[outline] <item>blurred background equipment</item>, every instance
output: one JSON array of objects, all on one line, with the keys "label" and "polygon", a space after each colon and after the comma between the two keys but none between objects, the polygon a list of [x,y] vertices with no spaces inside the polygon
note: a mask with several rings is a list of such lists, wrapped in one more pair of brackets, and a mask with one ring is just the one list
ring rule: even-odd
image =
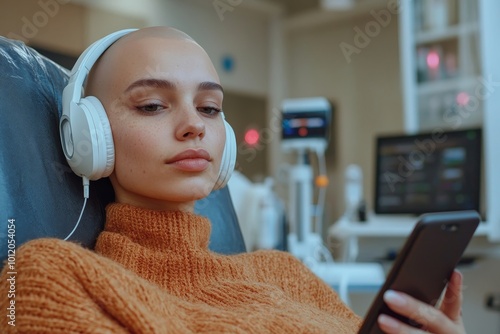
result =
[{"label": "blurred background equipment", "polygon": [[241,173],[235,170],[228,184],[231,194],[231,196],[242,232],[247,251],[251,251],[259,249],[276,249],[285,250],[285,222],[284,209],[283,205],[273,191],[273,180],[267,177],[263,183],[253,183]]},{"label": "blurred background equipment", "polygon": [[346,206],[345,212],[344,214],[347,219],[351,221],[359,221],[364,220],[359,217],[359,213],[364,202],[363,195],[363,177],[362,170],[360,166],[355,164],[351,164],[346,167],[345,173],[345,177],[344,194]]},{"label": "blurred background equipment", "polygon": [[[286,153],[293,153],[296,157],[296,164],[288,166],[287,171],[288,198],[287,213],[290,223],[290,233],[288,237],[288,243],[289,251],[300,259],[316,258],[318,253],[327,259],[331,258],[330,252],[323,246],[321,235],[324,207],[325,193],[327,182],[325,158],[324,154],[329,140],[329,126],[331,119],[331,106],[328,100],[323,97],[288,99],[282,102],[282,150]],[[309,153],[317,154],[318,162],[318,173],[320,177],[317,205],[313,207],[313,169],[309,161]],[[315,229],[313,227],[313,216],[314,220]]]},{"label": "blurred background equipment", "polygon": [[[286,153],[294,154],[296,158],[296,164],[286,166],[286,183],[288,187],[288,203],[286,211],[289,221],[290,231],[288,235],[288,251],[305,263],[314,273],[328,284],[337,290],[341,298],[349,305],[349,292],[355,290],[377,290],[384,281],[385,275],[382,266],[376,263],[335,263],[329,249],[324,245],[322,237],[322,228],[326,188],[328,184],[328,178],[326,173],[325,152],[329,141],[330,135],[328,130],[331,122],[331,105],[325,97],[285,99],[282,104],[282,150]],[[362,191],[358,189],[360,185],[360,169],[353,166],[352,179],[349,196],[353,198],[352,202],[354,206],[359,206]],[[316,178],[309,157],[310,153],[314,153],[317,158],[318,171]],[[316,205],[313,205],[314,193],[314,185],[318,189]]]}]

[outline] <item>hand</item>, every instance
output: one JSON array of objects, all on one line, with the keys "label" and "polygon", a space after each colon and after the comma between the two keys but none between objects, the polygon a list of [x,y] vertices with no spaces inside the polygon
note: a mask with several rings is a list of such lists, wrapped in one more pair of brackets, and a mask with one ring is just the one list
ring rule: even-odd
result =
[{"label": "hand", "polygon": [[385,332],[389,334],[404,334],[402,333],[415,334],[429,332],[437,334],[465,334],[465,329],[462,320],[461,310],[462,298],[462,293],[461,289],[462,283],[462,276],[458,271],[454,271],[451,277],[441,305],[439,309],[417,300],[406,294],[389,290],[384,295],[384,300],[392,310],[423,325],[426,330],[411,327],[387,315],[383,314],[379,316],[378,321],[379,327]]}]

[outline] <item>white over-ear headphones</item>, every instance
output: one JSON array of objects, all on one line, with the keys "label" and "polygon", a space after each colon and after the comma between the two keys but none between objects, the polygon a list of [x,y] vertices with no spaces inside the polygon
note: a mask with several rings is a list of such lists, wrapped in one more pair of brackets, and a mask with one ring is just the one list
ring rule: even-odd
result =
[{"label": "white over-ear headphones", "polygon": [[[83,97],[86,80],[92,67],[101,55],[105,52],[107,48],[120,38],[138,29],[128,29],[115,32],[95,42],[81,55],[72,69],[68,83],[63,92],[63,112],[60,122],[60,137],[64,154],[72,170],[78,175],[91,180],[97,180],[110,175],[114,168],[115,159],[113,138],[108,118],[102,103],[94,96]],[[225,125],[226,139],[219,174],[214,189],[218,189],[227,184],[235,165],[236,157],[236,141],[233,129],[226,121],[223,113],[221,112]]]}]

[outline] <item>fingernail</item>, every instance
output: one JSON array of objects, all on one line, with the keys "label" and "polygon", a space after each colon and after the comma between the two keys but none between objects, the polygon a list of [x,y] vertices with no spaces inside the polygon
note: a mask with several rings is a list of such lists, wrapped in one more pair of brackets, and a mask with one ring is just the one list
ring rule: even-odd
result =
[{"label": "fingernail", "polygon": [[399,328],[399,324],[397,321],[390,317],[384,314],[382,314],[378,317],[378,321],[379,325],[393,329],[397,329]]},{"label": "fingernail", "polygon": [[455,282],[459,282],[461,281],[463,276],[461,272],[457,270],[455,270],[454,280]]},{"label": "fingernail", "polygon": [[401,295],[396,292],[392,290],[387,290],[384,294],[383,298],[385,302],[389,303],[396,306],[404,306],[406,305],[406,301]]}]

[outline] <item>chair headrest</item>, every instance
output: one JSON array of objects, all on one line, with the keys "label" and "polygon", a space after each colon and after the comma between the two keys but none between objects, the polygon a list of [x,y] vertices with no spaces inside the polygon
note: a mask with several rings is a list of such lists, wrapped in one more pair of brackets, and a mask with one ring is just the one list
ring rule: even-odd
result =
[{"label": "chair headrest", "polygon": [[[61,93],[68,79],[68,71],[19,42],[0,37],[0,115],[0,171],[0,223],[3,227],[8,219],[15,219],[17,246],[33,238],[46,237],[63,238],[70,232],[77,220],[83,203],[81,181],[67,165],[60,146],[58,123],[61,112]],[[87,246],[91,247],[103,225],[104,218],[101,204],[95,195],[88,203],[79,228],[75,233],[74,238]],[[2,229],[0,236],[0,244],[7,244],[4,239],[6,229]]]}]

